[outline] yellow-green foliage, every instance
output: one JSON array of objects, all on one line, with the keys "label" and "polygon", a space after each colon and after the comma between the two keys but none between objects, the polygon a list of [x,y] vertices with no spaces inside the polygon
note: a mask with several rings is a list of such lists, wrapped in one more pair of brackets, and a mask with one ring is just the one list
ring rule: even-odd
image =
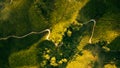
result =
[{"label": "yellow-green foliage", "polygon": [[56,7],[57,5],[57,10],[53,11],[53,12],[52,16],[53,20],[57,20],[54,22],[57,22],[57,24],[53,25],[52,30],[50,37],[50,39],[54,42],[55,42],[56,45],[60,43],[58,42],[61,42],[63,36],[65,31],[66,31],[66,30],[70,25],[71,24],[74,22],[77,16],[78,12],[88,1],[89,0],[79,1],[71,0],[67,0],[63,1],[65,0],[59,0],[61,1],[57,1],[55,4]]},{"label": "yellow-green foliage", "polygon": [[83,47],[89,43],[89,38],[91,38],[87,35],[83,37],[79,44],[77,48],[79,49],[77,50],[82,50]]},{"label": "yellow-green foliage", "polygon": [[66,28],[70,25],[68,23],[70,22],[65,23],[67,22],[61,22],[52,27],[55,29],[52,29],[52,31],[50,35],[50,39],[57,44],[60,42],[61,42],[62,38],[62,35],[63,37],[65,30],[66,32]]},{"label": "yellow-green foliage", "polygon": [[[52,16],[54,22],[65,21],[67,20],[68,22],[71,18],[72,19],[74,20],[75,18],[77,17],[72,15],[76,15],[76,11],[77,12],[86,4],[88,0],[79,1],[71,0],[61,0],[59,1],[55,1],[55,9],[57,10],[54,10],[51,16]],[[73,18],[74,18],[74,19],[73,19]]]},{"label": "yellow-green foliage", "polygon": [[69,37],[73,34],[72,33],[69,29],[67,32],[67,36]]},{"label": "yellow-green foliage", "polygon": [[86,50],[85,49],[82,53],[84,54],[82,56],[78,55],[77,55],[68,63],[67,68],[80,68],[78,67],[85,68],[90,68],[88,67],[92,68],[94,65],[95,60],[96,62],[97,57],[93,56],[91,52]]},{"label": "yellow-green foliage", "polygon": [[115,64],[107,64],[103,67],[106,68],[117,68]]}]

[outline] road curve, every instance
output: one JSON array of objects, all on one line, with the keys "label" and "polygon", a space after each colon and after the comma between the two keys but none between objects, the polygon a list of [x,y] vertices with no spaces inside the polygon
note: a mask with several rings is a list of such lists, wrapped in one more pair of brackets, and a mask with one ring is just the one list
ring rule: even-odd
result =
[{"label": "road curve", "polygon": [[45,30],[38,32],[33,32],[33,31],[29,33],[22,36],[11,35],[3,38],[0,38],[0,40],[6,40],[10,38],[15,38],[20,39],[28,36],[34,34],[40,34],[44,32],[48,32],[48,34],[46,38],[48,41],[50,34],[50,29],[45,29]]}]

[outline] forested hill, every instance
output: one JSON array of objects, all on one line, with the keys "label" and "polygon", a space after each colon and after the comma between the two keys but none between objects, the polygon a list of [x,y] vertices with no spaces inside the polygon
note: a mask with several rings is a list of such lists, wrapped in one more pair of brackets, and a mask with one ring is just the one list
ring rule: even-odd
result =
[{"label": "forested hill", "polygon": [[120,35],[120,0],[0,0],[0,68],[120,68]]}]

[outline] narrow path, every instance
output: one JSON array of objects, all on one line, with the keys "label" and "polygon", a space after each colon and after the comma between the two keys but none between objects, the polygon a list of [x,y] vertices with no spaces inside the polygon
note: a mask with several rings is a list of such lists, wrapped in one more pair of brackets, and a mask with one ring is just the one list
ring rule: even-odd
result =
[{"label": "narrow path", "polygon": [[90,45],[92,43],[92,39],[93,37],[96,24],[96,23],[95,19],[92,19],[87,22],[83,24],[87,24],[93,22],[92,32],[89,40]]},{"label": "narrow path", "polygon": [[48,34],[46,38],[48,41],[50,34],[50,29],[46,29],[40,32],[31,32],[25,35],[21,36],[19,36],[13,35],[2,38],[0,38],[0,40],[6,40],[10,38],[15,38],[20,39],[28,36],[34,34],[40,34],[44,32],[48,32]]}]

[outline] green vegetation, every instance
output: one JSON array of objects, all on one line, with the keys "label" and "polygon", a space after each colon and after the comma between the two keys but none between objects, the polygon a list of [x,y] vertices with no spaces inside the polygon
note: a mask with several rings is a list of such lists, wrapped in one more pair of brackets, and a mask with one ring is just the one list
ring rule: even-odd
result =
[{"label": "green vegetation", "polygon": [[[120,38],[120,6],[120,0],[0,0],[0,38],[5,38],[11,36],[19,36],[28,35],[27,36],[23,38],[19,38],[11,37],[5,40],[0,40],[0,68],[119,68],[120,66],[120,42],[119,44]],[[96,22],[95,28],[94,35],[92,38],[92,43],[89,43],[89,41],[92,31],[93,26],[93,22],[86,23],[90,20],[95,19],[97,23]],[[49,33],[45,32],[38,34],[26,35],[31,32],[40,32],[46,29],[50,29],[50,35],[48,39],[45,38],[49,35],[47,34]]]}]

